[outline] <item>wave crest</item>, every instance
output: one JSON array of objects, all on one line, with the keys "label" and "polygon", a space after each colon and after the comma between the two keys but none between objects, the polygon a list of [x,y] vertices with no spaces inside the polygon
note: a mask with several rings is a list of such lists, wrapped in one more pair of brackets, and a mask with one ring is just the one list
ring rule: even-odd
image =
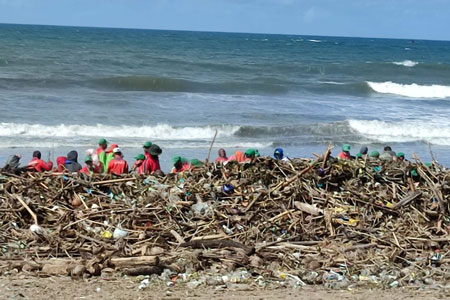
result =
[{"label": "wave crest", "polygon": [[425,124],[422,122],[389,122],[374,120],[369,121],[367,120],[350,120],[348,121],[350,128],[362,136],[364,136],[379,142],[406,142],[423,141],[438,145],[450,145],[450,127],[442,126],[437,126],[433,124]]},{"label": "wave crest", "polygon": [[394,62],[393,63],[394,65],[398,65],[408,67],[413,67],[419,64],[419,63],[414,61],[408,60],[404,60],[406,61]]},{"label": "wave crest", "polygon": [[153,126],[115,126],[99,124],[95,125],[66,125],[62,124],[56,125],[28,124],[6,123],[0,123],[0,136],[51,137],[97,137],[136,138],[146,138],[158,140],[181,140],[210,139],[214,136],[216,130],[218,130],[218,136],[223,137],[231,136],[238,131],[240,127],[230,125],[194,127],[175,127],[165,124],[161,124]]},{"label": "wave crest", "polygon": [[387,82],[372,82],[368,81],[367,83],[372,90],[379,93],[400,95],[401,96],[413,98],[424,98],[435,99],[450,98],[450,86],[434,85],[419,85],[414,83],[412,84],[400,84],[389,81]]}]

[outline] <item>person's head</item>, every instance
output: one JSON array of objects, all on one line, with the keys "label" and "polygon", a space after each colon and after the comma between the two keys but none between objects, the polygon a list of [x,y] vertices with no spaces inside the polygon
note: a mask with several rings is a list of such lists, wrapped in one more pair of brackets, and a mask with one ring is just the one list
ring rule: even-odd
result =
[{"label": "person's head", "polygon": [[68,158],[64,156],[60,156],[56,158],[57,165],[64,165],[64,164],[67,159]]},{"label": "person's head", "polygon": [[36,158],[41,159],[41,152],[37,150],[33,152],[33,158]]},{"label": "person's head", "polygon": [[120,148],[117,147],[113,149],[114,158],[115,156],[116,158],[119,157],[121,158],[122,156],[122,152]]},{"label": "person's head", "polygon": [[145,155],[143,154],[139,154],[134,158],[136,159],[136,163],[137,165],[141,165],[144,161],[145,159]]},{"label": "person's head", "polygon": [[342,149],[342,151],[346,152],[350,152],[351,148],[352,147],[348,144],[343,144]]},{"label": "person's head", "polygon": [[245,152],[244,156],[247,158],[251,158],[251,159],[255,157],[259,156],[259,154],[258,150],[254,149],[249,149]]},{"label": "person's head", "polygon": [[283,150],[282,148],[276,148],[274,152],[274,158],[278,160],[279,160],[283,159],[284,155]]},{"label": "person's head", "polygon": [[91,165],[93,164],[93,160],[91,156],[86,156],[84,160],[84,161],[87,165]]},{"label": "person's head", "polygon": [[197,167],[197,168],[202,166],[203,164],[200,160],[196,159],[192,159],[191,162],[191,166],[196,167]]},{"label": "person's head", "polygon": [[226,158],[226,151],[222,148],[221,147],[218,151],[218,156],[221,157]]},{"label": "person's head", "polygon": [[114,149],[119,147],[118,144],[111,144],[110,146],[106,151],[106,153],[114,153],[113,151]]},{"label": "person's head", "polygon": [[172,159],[173,166],[177,169],[177,170],[182,168],[182,158],[179,156],[174,156]]},{"label": "person's head", "polygon": [[157,145],[156,144],[152,144],[148,149],[148,153],[153,157],[157,157],[162,153],[162,149]]},{"label": "person's head", "polygon": [[153,144],[149,141],[148,141],[143,144],[143,148],[145,153],[149,152],[149,150],[152,145]]},{"label": "person's head", "polygon": [[360,152],[359,153],[363,155],[367,155],[368,153],[368,148],[367,146],[363,146],[360,148]]},{"label": "person's head", "polygon": [[370,153],[370,157],[375,158],[379,158],[380,155],[378,151],[375,150]]},{"label": "person's head", "polygon": [[397,160],[402,161],[405,159],[405,154],[402,152],[398,152],[397,155]]},{"label": "person's head", "polygon": [[98,141],[99,146],[104,150],[107,148],[107,143],[106,139],[102,138]]},{"label": "person's head", "polygon": [[70,151],[67,155],[67,160],[74,162],[77,162],[78,156],[78,154],[76,150],[74,150]]},{"label": "person's head", "polygon": [[386,151],[392,151],[391,147],[389,146],[385,146],[384,149],[384,151],[388,152]]}]

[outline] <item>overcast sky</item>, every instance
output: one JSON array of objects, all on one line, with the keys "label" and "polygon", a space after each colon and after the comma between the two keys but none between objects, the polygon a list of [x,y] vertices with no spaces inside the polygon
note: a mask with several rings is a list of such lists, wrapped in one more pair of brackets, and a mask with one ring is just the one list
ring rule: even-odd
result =
[{"label": "overcast sky", "polygon": [[450,0],[0,0],[0,23],[40,24],[82,26],[188,30],[263,33],[284,33],[288,34],[400,38],[417,39],[433,39],[450,40]]}]

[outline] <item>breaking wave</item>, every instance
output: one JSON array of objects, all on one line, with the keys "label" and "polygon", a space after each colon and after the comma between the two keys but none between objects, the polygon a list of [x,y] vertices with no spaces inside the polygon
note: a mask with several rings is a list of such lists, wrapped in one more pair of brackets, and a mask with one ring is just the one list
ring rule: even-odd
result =
[{"label": "breaking wave", "polygon": [[424,98],[435,99],[450,98],[450,86],[434,85],[419,85],[414,83],[412,84],[402,84],[394,83],[390,81],[386,82],[370,82],[366,82],[372,90],[379,93],[400,95],[401,96],[413,98]]},{"label": "breaking wave", "polygon": [[408,60],[404,60],[406,61],[397,62],[393,62],[394,65],[398,65],[408,67],[413,67],[419,64],[419,63],[414,61]]},{"label": "breaking wave", "polygon": [[374,120],[369,121],[367,120],[350,120],[348,121],[350,128],[361,135],[379,142],[405,142],[424,141],[432,144],[441,145],[450,145],[450,126],[439,126],[435,124],[428,124],[419,121],[413,122],[389,122]]},{"label": "breaking wave", "polygon": [[153,126],[115,126],[99,124],[95,125],[66,125],[62,124],[58,125],[26,124],[8,123],[0,123],[0,136],[31,137],[97,137],[136,138],[147,138],[157,140],[181,140],[210,139],[215,135],[215,131],[218,130],[218,136],[223,137],[232,136],[235,132],[239,130],[238,126],[227,125],[219,126],[187,127],[176,127],[165,124],[161,124]]}]

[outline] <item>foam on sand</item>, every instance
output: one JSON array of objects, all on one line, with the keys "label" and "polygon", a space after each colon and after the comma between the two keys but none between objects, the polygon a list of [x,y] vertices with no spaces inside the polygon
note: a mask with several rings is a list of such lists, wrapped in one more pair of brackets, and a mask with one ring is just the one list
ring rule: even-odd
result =
[{"label": "foam on sand", "polygon": [[367,83],[371,89],[378,93],[399,95],[404,97],[417,98],[437,99],[448,98],[450,97],[450,86],[434,85],[419,85],[414,83],[412,84],[400,84],[389,81],[387,82],[371,82],[367,82]]}]

